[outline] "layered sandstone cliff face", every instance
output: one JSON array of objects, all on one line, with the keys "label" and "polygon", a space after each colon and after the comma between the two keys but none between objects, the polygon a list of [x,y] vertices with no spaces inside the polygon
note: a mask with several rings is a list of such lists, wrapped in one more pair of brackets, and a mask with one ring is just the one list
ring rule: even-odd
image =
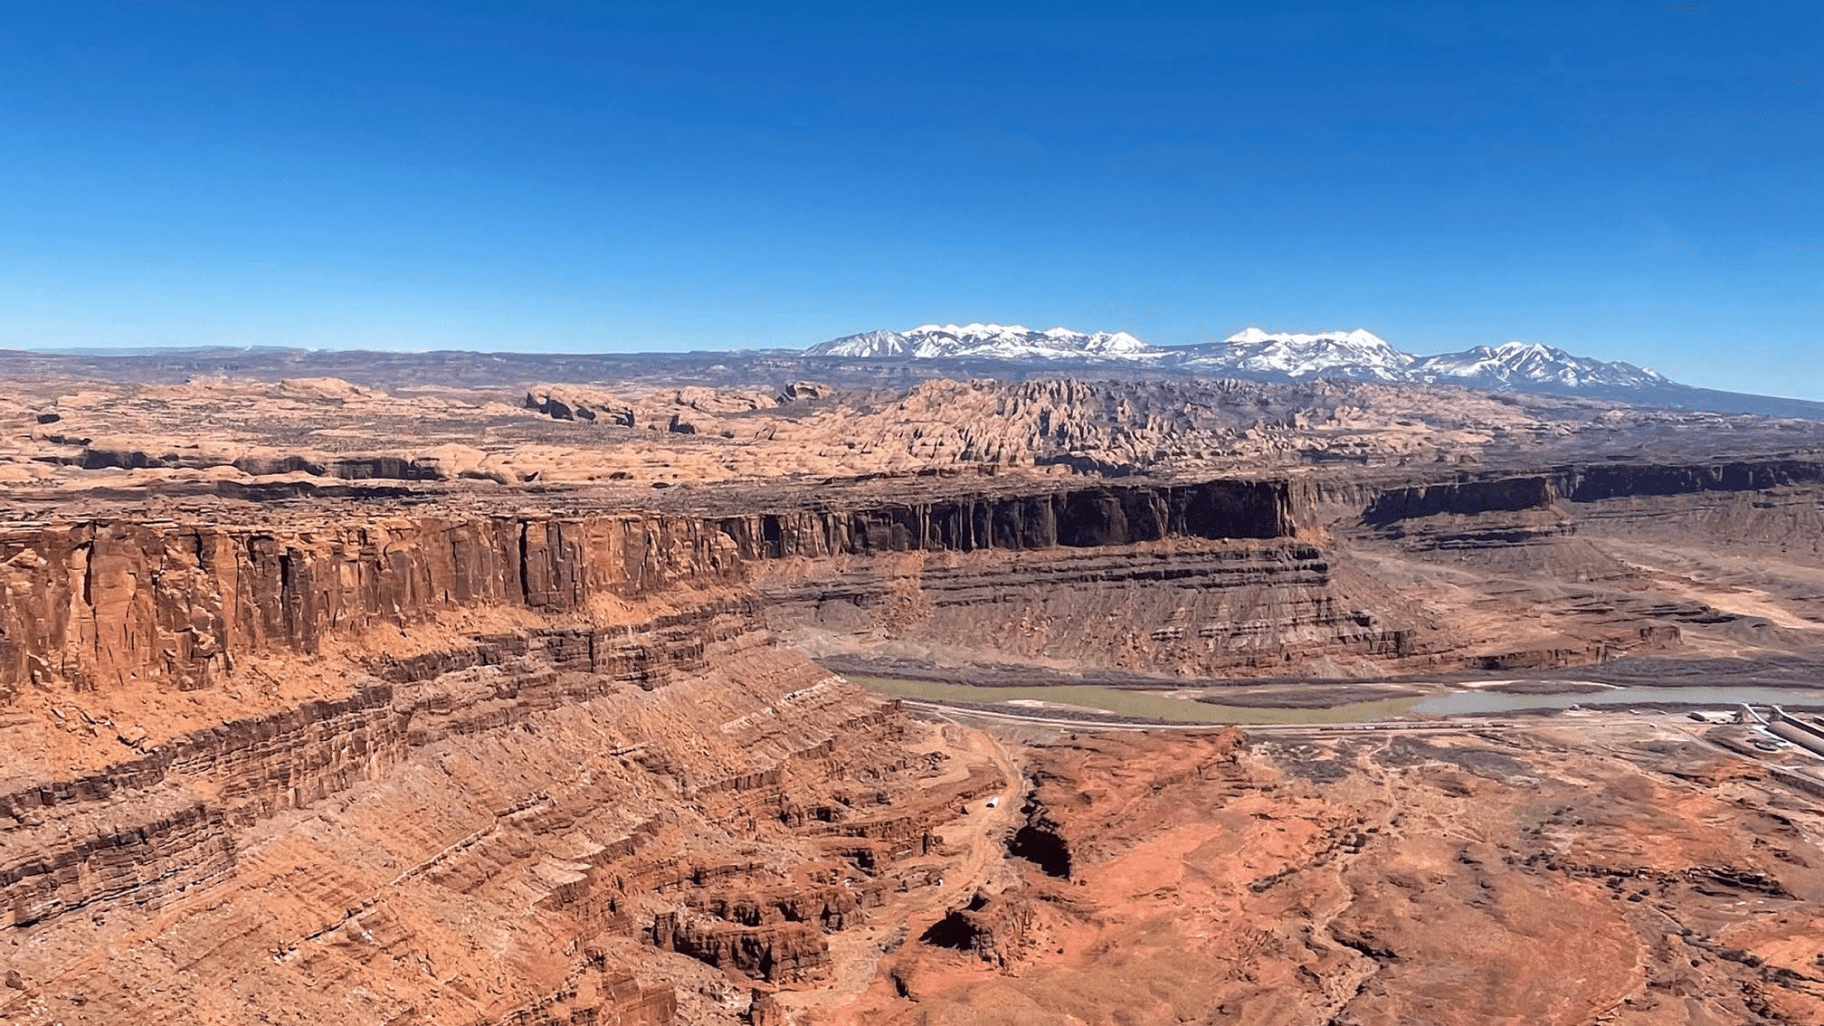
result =
[{"label": "layered sandstone cliff face", "polygon": [[736,542],[713,522],[632,514],[569,518],[396,516],[239,524],[116,521],[12,527],[5,541],[5,713],[0,770],[0,1019],[8,1021],[612,1023],[733,1022],[751,1000],[732,980],[799,984],[829,975],[828,935],[847,929],[880,895],[930,886],[942,870],[923,863],[930,831],[970,796],[1003,781],[991,767],[956,767],[892,709],[777,644],[761,623]]},{"label": "layered sandstone cliff face", "polygon": [[964,801],[1011,781],[1007,765],[957,763],[893,710],[774,642],[747,579],[759,566],[900,555],[1120,554],[1135,544],[1251,545],[1296,531],[1283,485],[1215,481],[1200,486],[1069,490],[899,506],[710,518],[643,513],[552,515],[266,515],[261,522],[130,518],[12,525],[2,543],[6,759],[0,799],[0,895],[7,913],[5,1015],[70,1022],[284,1020],[306,1008],[310,1022],[730,1022],[752,1002],[744,986],[814,986],[839,972],[829,942],[889,895],[945,891],[943,869],[959,852],[933,839]]},{"label": "layered sandstone cliff face", "polygon": [[[579,512],[565,516],[442,508],[418,515],[379,515],[353,504],[341,519],[312,513],[251,526],[224,517],[160,520],[131,517],[6,525],[0,542],[0,699],[73,692],[132,744],[156,730],[133,724],[128,699],[143,692],[197,692],[193,717],[234,719],[347,689],[312,678],[312,669],[263,667],[265,658],[410,658],[454,629],[471,646],[569,616],[594,672],[618,673],[612,629],[673,589],[761,585],[768,622],[797,634],[902,640],[941,655],[1203,675],[1218,673],[1356,675],[1431,668],[1570,664],[1678,642],[1681,626],[1714,621],[1713,607],[1665,580],[1666,549],[1697,536],[1721,550],[1779,544],[1788,566],[1816,564],[1816,463],[1776,461],[1691,467],[1574,467],[1546,474],[1346,489],[1304,479],[1002,488],[887,502],[861,495],[816,504],[759,499],[746,513]],[[1538,627],[1513,645],[1476,617],[1505,605]],[[446,625],[422,638],[411,633],[420,622]],[[1610,494],[1637,478],[1640,494]]]},{"label": "layered sandstone cliff face", "polygon": [[649,1022],[730,1020],[750,999],[730,978],[790,987],[817,983],[834,973],[827,936],[852,927],[872,902],[942,884],[932,832],[972,796],[1006,785],[1004,766],[953,767],[893,710],[774,642],[746,579],[758,565],[921,551],[960,554],[1095,552],[1176,538],[1255,538],[1294,533],[1284,486],[1217,482],[1185,487],[1088,489],[890,507],[710,518],[631,513],[592,514],[268,516],[263,523],[132,518],[12,525],[3,540],[7,760],[0,802],[0,889],[8,933],[6,1014],[71,1022],[280,1020],[308,1008],[311,1021]]},{"label": "layered sandstone cliff face", "polygon": [[[571,1021],[671,1022],[679,982],[693,1001],[711,977],[647,972],[641,956],[656,918],[684,914],[719,895],[775,894],[783,909],[850,907],[871,888],[892,885],[891,867],[903,844],[869,838],[867,797],[913,781],[932,767],[893,744],[899,728],[892,711],[771,643],[744,601],[703,597],[664,616],[620,626],[612,653],[590,654],[588,633],[536,630],[382,665],[392,679],[346,670],[354,692],[158,740],[140,739],[145,754],[15,787],[3,799],[0,887],[7,909],[7,968],[18,986],[0,995],[10,1022],[45,1014],[66,1022],[284,1020],[303,1010],[310,1021]],[[791,933],[728,925],[775,960],[815,969],[827,920]],[[840,808],[857,834],[830,845],[825,823],[785,814],[805,803]],[[78,695],[60,705],[75,720]],[[104,735],[87,747],[115,748]]]},{"label": "layered sandstone cliff face", "polygon": [[[1047,528],[1041,538],[1073,541],[1032,552],[1010,539],[1015,554],[943,543],[950,521],[909,505],[874,533],[879,543],[839,546],[743,543],[743,548],[808,557],[768,561],[762,568],[769,623],[819,650],[854,657],[911,657],[944,665],[1013,661],[1064,670],[1088,667],[1195,676],[1370,676],[1413,672],[1548,669],[1676,649],[1699,629],[1750,617],[1760,608],[1679,576],[1747,578],[1752,569],[1699,566],[1676,552],[1737,552],[1744,561],[1777,547],[1780,559],[1759,571],[1784,584],[1782,626],[1804,628],[1807,614],[1818,622],[1815,538],[1823,521],[1815,461],[1766,460],[1694,465],[1566,467],[1538,475],[1449,475],[1421,483],[1339,482],[1310,474],[1278,483],[1284,516],[1257,522],[1227,518],[1218,530],[1095,534]],[[1121,501],[1105,491],[1080,490],[1040,510],[1119,509]],[[1162,523],[1164,518],[1102,516],[1098,523]],[[1106,538],[1107,546],[1082,547],[1083,536]]]},{"label": "layered sandstone cliff face", "polygon": [[[1659,632],[1677,650],[1732,654],[1782,649],[1813,651],[1824,615],[1819,589],[1824,580],[1824,491],[1817,483],[1824,465],[1814,460],[1768,459],[1672,464],[1576,465],[1537,474],[1485,475],[1365,491],[1358,487],[1320,495],[1315,505],[1342,547],[1372,561],[1382,579],[1431,580],[1442,594],[1476,574],[1480,604],[1544,635],[1597,640],[1601,649],[1576,658],[1576,645],[1526,649],[1547,661],[1592,661],[1628,649],[1628,629]],[[1452,631],[1472,637],[1487,620],[1471,616]]]},{"label": "layered sandstone cliff face", "polygon": [[736,580],[737,563],[731,538],[694,519],[645,516],[602,516],[564,520],[533,516],[386,516],[352,510],[348,520],[313,517],[258,528],[224,522],[183,523],[122,520],[7,526],[0,539],[0,618],[8,627],[0,646],[0,674],[15,698],[23,686],[103,692],[143,685],[201,689],[255,654],[317,655],[338,638],[360,638],[383,625],[401,626],[461,609],[511,608],[555,612],[582,610],[599,597],[638,597],[682,583],[706,584]]},{"label": "layered sandstone cliff face", "polygon": [[1401,613],[1386,590],[1351,570],[1335,568],[1324,548],[1297,541],[1211,543],[1177,541],[1007,559],[992,554],[857,560],[841,566],[782,566],[765,577],[769,623],[806,640],[879,639],[934,661],[1018,661],[1060,669],[1103,667],[1205,676],[1321,672],[1342,675],[1414,664],[1440,645],[1428,623]]},{"label": "layered sandstone cliff face", "polygon": [[1195,485],[1103,486],[1028,496],[908,503],[833,520],[828,515],[766,516],[732,525],[742,551],[771,557],[758,568],[772,626],[797,634],[889,636],[924,644],[945,658],[1012,659],[1046,665],[1123,667],[1205,675],[1223,671],[1266,672],[1319,665],[1392,665],[1424,648],[1413,640],[1419,628],[1403,620],[1388,622],[1368,609],[1388,606],[1369,582],[1357,578],[1342,586],[1323,546],[1301,539],[1297,493],[1288,482],[1213,481]]},{"label": "layered sandstone cliff face", "polygon": [[739,580],[748,561],[914,550],[951,551],[1089,548],[1170,537],[1273,538],[1295,532],[1285,484],[1219,480],[1193,486],[1113,487],[908,504],[849,511],[823,510],[717,518],[647,514],[373,516],[351,508],[349,521],[314,517],[264,528],[217,522],[118,520],[8,525],[0,537],[0,678],[13,696],[27,683],[52,690],[107,691],[139,683],[201,689],[253,653],[319,654],[338,637],[361,638],[383,625],[400,626],[469,608],[605,615],[613,600],[637,599],[680,585],[725,584]]}]

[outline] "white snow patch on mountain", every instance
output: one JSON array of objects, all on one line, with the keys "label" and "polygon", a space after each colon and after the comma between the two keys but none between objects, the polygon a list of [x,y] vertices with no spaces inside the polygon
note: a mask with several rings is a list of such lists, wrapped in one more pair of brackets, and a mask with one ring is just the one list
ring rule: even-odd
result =
[{"label": "white snow patch on mountain", "polygon": [[1535,388],[1558,390],[1597,387],[1653,387],[1673,384],[1657,372],[1629,364],[1581,357],[1551,346],[1515,341],[1433,356],[1418,356],[1398,349],[1366,329],[1313,333],[1270,332],[1252,325],[1220,342],[1178,347],[1154,347],[1125,332],[1082,332],[1060,327],[1037,331],[1020,324],[925,324],[904,332],[880,330],[834,339],[807,349],[809,355],[871,359],[980,359],[1020,363],[1079,362],[1157,366],[1207,375],[1233,374],[1294,380],[1320,376],[1403,382],[1463,384],[1496,389]]},{"label": "white snow patch on mountain", "polygon": [[1629,387],[1664,385],[1670,381],[1652,370],[1620,362],[1606,362],[1574,355],[1558,348],[1513,340],[1494,347],[1477,346],[1462,352],[1421,358],[1410,368],[1411,380],[1429,382],[1440,381],[1498,387],[1551,384],[1573,387],[1594,386]]},{"label": "white snow patch on mountain", "polygon": [[1257,327],[1249,327],[1216,344],[1185,348],[1180,362],[1192,367],[1283,374],[1296,378],[1327,374],[1403,381],[1403,374],[1416,358],[1400,351],[1366,329],[1312,334],[1267,332]]},{"label": "white snow patch on mountain", "polygon": [[870,358],[877,357],[910,356],[917,359],[1065,360],[1157,360],[1162,352],[1123,332],[1080,332],[1061,327],[1036,332],[1024,325],[972,324],[925,324],[905,332],[875,331],[831,340],[807,350],[812,355]]}]

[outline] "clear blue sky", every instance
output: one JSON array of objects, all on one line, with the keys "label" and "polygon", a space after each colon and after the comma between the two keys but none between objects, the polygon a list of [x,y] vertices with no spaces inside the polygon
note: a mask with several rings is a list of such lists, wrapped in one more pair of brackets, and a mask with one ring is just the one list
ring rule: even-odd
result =
[{"label": "clear blue sky", "polygon": [[1281,330],[1369,327],[1403,348],[1426,353],[1518,338],[1646,365],[1695,385],[1824,398],[1824,2],[1020,5],[579,3],[65,3],[0,5],[0,347],[264,344],[328,347],[620,350],[801,346],[853,331],[956,319],[1128,330],[1161,345],[1212,340],[1250,324]]}]

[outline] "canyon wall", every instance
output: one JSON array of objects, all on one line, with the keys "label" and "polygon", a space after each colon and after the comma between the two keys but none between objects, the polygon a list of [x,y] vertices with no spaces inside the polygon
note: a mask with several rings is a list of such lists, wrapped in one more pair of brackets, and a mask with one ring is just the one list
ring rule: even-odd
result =
[{"label": "canyon wall", "polygon": [[[905,747],[900,714],[778,644],[759,623],[754,598],[736,589],[676,589],[635,606],[610,627],[560,615],[522,630],[473,635],[418,626],[439,644],[357,665],[333,655],[295,656],[296,673],[319,669],[345,692],[192,730],[161,729],[159,700],[149,687],[131,704],[138,730],[101,716],[90,692],[67,692],[29,722],[14,716],[0,730],[8,758],[0,815],[0,1009],[2,1021],[237,1023],[304,1010],[313,1023],[454,1021],[485,1024],[733,1022],[748,997],[723,970],[764,983],[815,981],[830,970],[827,935],[848,928],[881,892],[932,885],[929,869],[906,863],[927,851],[930,831],[999,776],[942,773],[944,757]],[[163,709],[180,708],[197,692],[165,691]]]},{"label": "canyon wall", "polygon": [[[863,656],[883,642],[899,657],[940,663],[1018,660],[1069,670],[1089,667],[1198,676],[1273,675],[1364,676],[1408,672],[1534,669],[1583,664],[1680,644],[1688,627],[1731,619],[1686,592],[1657,593],[1637,560],[1653,564],[1652,553],[1620,552],[1623,538],[1680,539],[1750,552],[1818,548],[1824,516],[1818,481],[1824,463],[1767,459],[1713,464],[1564,466],[1537,473],[1460,475],[1444,480],[1381,480],[1309,475],[1269,484],[1229,485],[1228,509],[1276,510],[1273,516],[1200,519],[1156,513],[1174,508],[1160,490],[1129,486],[1002,501],[1000,506],[913,505],[804,524],[791,518],[761,519],[730,530],[745,552],[812,557],[761,566],[769,623],[827,651]],[[1035,512],[1008,520],[1039,531],[1030,541],[1013,531],[991,536],[994,547],[972,548],[985,532],[961,530],[1022,506]],[[1492,591],[1478,603],[1463,602],[1464,570]]]},{"label": "canyon wall", "polygon": [[770,986],[812,983],[832,972],[828,935],[851,927],[882,894],[941,885],[932,833],[964,800],[1005,785],[1006,775],[981,764],[952,771],[941,748],[907,746],[900,714],[774,641],[752,579],[765,566],[936,554],[1004,559],[1014,553],[1089,554],[1186,538],[1273,536],[1293,531],[1284,486],[1220,482],[1189,487],[1103,488],[722,517],[633,512],[546,514],[265,514],[255,522],[113,518],[10,525],[0,537],[0,656],[8,711],[0,725],[0,938],[9,937],[0,1018],[57,1016],[62,1022],[224,1022],[308,1007],[319,1022],[454,1021],[494,1024],[733,1022],[747,998],[731,977]]},{"label": "canyon wall", "polygon": [[740,553],[750,558],[815,557],[909,551],[1025,550],[1058,547],[1086,548],[1183,537],[1213,539],[1286,537],[1297,533],[1294,500],[1287,482],[1220,480],[1190,485],[1106,486],[1028,495],[979,496],[899,503],[851,511],[825,509],[783,514],[759,514],[723,519],[722,529],[737,541]]},{"label": "canyon wall", "polygon": [[591,518],[398,516],[265,527],[212,523],[97,521],[50,525],[11,525],[0,532],[0,685],[10,700],[28,683],[84,689],[129,687],[135,682],[202,688],[252,653],[316,654],[336,634],[357,635],[381,624],[411,623],[459,607],[515,606],[556,612],[580,609],[595,595],[640,595],[682,583],[726,583],[739,579],[740,565],[729,537],[695,518],[607,514]]},{"label": "canyon wall", "polygon": [[362,515],[258,525],[118,519],[10,525],[0,530],[0,703],[17,702],[28,689],[210,688],[242,659],[260,653],[318,654],[346,639],[475,609],[602,617],[601,601],[631,601],[675,587],[733,587],[757,573],[764,579],[775,624],[852,629],[861,614],[890,616],[972,647],[1009,649],[1007,654],[1198,673],[1295,667],[1314,660],[1395,661],[1434,650],[1426,624],[1385,589],[1354,573],[1318,524],[1367,528],[1355,540],[1393,539],[1408,551],[1432,551],[1518,571],[1614,576],[1625,571],[1574,536],[1649,529],[1656,517],[1678,520],[1678,531],[1758,495],[1726,518],[1738,526],[1773,517],[1786,536],[1819,518],[1804,497],[1821,465],[1802,461],[1768,460],[1696,466],[1573,466],[1544,473],[1372,486],[1309,480],[1126,484],[926,498],[804,501],[721,516],[642,512]]},{"label": "canyon wall", "polygon": [[[1612,500],[1658,500],[1683,498],[1700,505],[1722,495],[1813,489],[1824,481],[1824,461],[1770,458],[1709,463],[1669,464],[1634,463],[1564,465],[1541,472],[1514,474],[1488,473],[1451,475],[1450,479],[1392,483],[1322,481],[1308,492],[1313,514],[1322,505],[1330,518],[1359,516],[1363,523],[1379,527],[1403,520],[1448,514],[1463,515],[1515,512],[1566,503],[1590,507]],[[1674,504],[1663,507],[1672,511],[1684,507]]]},{"label": "canyon wall", "polygon": [[1193,675],[1260,674],[1316,669],[1346,675],[1372,665],[1397,666],[1436,647],[1420,621],[1400,615],[1395,597],[1358,573],[1333,565],[1329,552],[1310,543],[1177,541],[1094,550],[1056,549],[1014,560],[994,554],[882,557],[845,563],[782,567],[764,578],[768,621],[778,630],[880,635],[928,650],[932,659],[1021,660],[1068,669],[1100,667],[1176,672]]},{"label": "canyon wall", "polygon": [[1824,482],[1824,462],[1801,459],[1761,459],[1675,465],[1649,464],[1584,465],[1557,469],[1552,475],[1558,492],[1574,502],[1594,502],[1610,498],[1685,495],[1709,492],[1749,492],[1792,486],[1814,485]]},{"label": "canyon wall", "polygon": [[1284,483],[1219,481],[1190,486],[1120,487],[717,518],[653,514],[371,517],[276,527],[120,520],[11,525],[0,531],[0,700],[13,701],[27,685],[84,690],[159,683],[185,690],[205,688],[250,653],[316,654],[334,638],[424,620],[458,609],[507,607],[552,613],[585,610],[596,596],[635,598],[678,585],[727,585],[740,581],[751,563],[767,559],[907,551],[960,551],[1098,547],[1171,537],[1270,538],[1294,533],[1291,501]]},{"label": "canyon wall", "polygon": [[1705,550],[1815,564],[1824,557],[1824,462],[1772,458],[1700,464],[1635,464],[1562,466],[1542,473],[1461,475],[1425,482],[1308,482],[1295,489],[1304,516],[1359,545],[1391,541],[1407,552],[1436,554],[1485,567],[1547,575],[1570,573],[1579,579],[1620,576],[1627,570],[1595,541],[1698,545]]},{"label": "canyon wall", "polygon": [[[836,936],[889,896],[943,888],[941,835],[965,801],[1014,784],[987,756],[961,766],[898,712],[778,643],[773,630],[888,641],[932,656],[1201,675],[1367,675],[1436,668],[1545,668],[1676,642],[1679,608],[1644,593],[1619,563],[1601,569],[1623,583],[1600,592],[1584,535],[1649,535],[1660,523],[1818,515],[1818,493],[1797,468],[1643,475],[1637,495],[1562,472],[1360,490],[1354,526],[1332,535],[1318,515],[1336,496],[1307,481],[1045,487],[889,501],[837,495],[731,512],[418,512],[291,515],[278,506],[250,521],[111,518],[9,525],[0,535],[0,746],[0,941],[0,1018],[68,1022],[233,1022],[310,1007],[318,1022],[728,1023],[760,1004],[734,980],[764,988],[812,985],[838,971]],[[1459,620],[1444,621],[1414,598],[1429,581],[1407,560],[1449,560],[1451,582],[1488,575],[1490,552],[1548,554],[1500,571],[1537,584],[1538,599],[1514,587]],[[985,957],[1018,943],[1020,918],[987,905],[958,914]]]}]

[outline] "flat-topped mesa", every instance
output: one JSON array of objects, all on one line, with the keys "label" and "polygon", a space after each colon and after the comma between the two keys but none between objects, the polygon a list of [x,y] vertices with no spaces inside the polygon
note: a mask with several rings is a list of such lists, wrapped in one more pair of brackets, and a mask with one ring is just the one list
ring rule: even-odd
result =
[{"label": "flat-topped mesa", "polygon": [[1540,475],[1447,483],[1391,489],[1377,495],[1363,512],[1362,519],[1370,525],[1382,525],[1401,520],[1448,514],[1468,515],[1544,508],[1559,500],[1560,494],[1550,478]]},{"label": "flat-topped mesa", "polygon": [[1685,464],[1627,464],[1557,467],[1552,476],[1558,492],[1573,502],[1591,502],[1631,496],[1663,496],[1718,492],[1744,492],[1824,482],[1824,462],[1817,459],[1768,458]]}]

